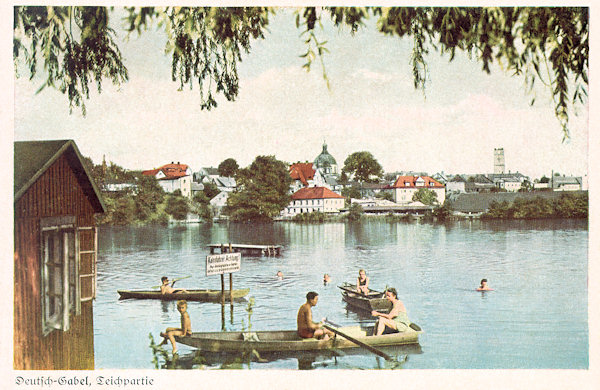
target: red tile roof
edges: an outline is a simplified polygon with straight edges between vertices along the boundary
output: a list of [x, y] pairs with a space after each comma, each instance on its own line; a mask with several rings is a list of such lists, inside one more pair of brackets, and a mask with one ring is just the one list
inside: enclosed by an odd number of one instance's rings
[[[444, 185], [440, 183], [428, 176], [399, 176], [396, 180], [392, 186], [392, 188], [444, 188]], [[416, 181], [421, 177], [424, 181], [424, 186], [416, 187]]]
[[337, 198], [335, 199], [341, 198], [343, 199], [344, 197], [336, 193], [325, 187], [306, 187], [299, 190], [292, 195], [292, 200], [315, 199], [324, 199]]
[[308, 184], [308, 180], [312, 180], [316, 171], [313, 167], [313, 163], [293, 163], [289, 169], [290, 175], [293, 180], [300, 180], [306, 187]]
[[174, 179], [182, 177], [187, 176], [187, 172], [188, 166], [185, 164], [165, 164], [159, 168], [148, 170], [142, 171], [142, 175], [155, 176], [161, 171], [164, 173], [165, 177], [163, 179]]

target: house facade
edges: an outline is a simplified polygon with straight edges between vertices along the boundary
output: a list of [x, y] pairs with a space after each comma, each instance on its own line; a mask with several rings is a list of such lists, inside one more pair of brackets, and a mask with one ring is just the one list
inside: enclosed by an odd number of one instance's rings
[[165, 192], [172, 193], [179, 189], [183, 197], [192, 198], [193, 193], [192, 190], [192, 170], [185, 164], [177, 163], [166, 164], [156, 169], [142, 171], [142, 175], [153, 176], [157, 179], [159, 184]]
[[436, 195], [436, 199], [440, 205], [444, 203], [445, 199], [445, 186], [428, 176], [398, 176], [392, 186], [394, 202], [404, 204], [412, 202], [414, 194], [421, 189], [425, 188], [433, 191]]
[[94, 369], [93, 303], [96, 293], [97, 232], [94, 219], [95, 214], [105, 212], [105, 207], [95, 184], [85, 166], [84, 161], [73, 140], [14, 142], [14, 304], [13, 321], [14, 333], [13, 368], [20, 370], [69, 370]]
[[298, 163], [291, 164], [289, 168], [290, 177], [292, 178], [292, 183], [290, 186], [290, 191], [294, 193], [305, 187], [325, 187], [331, 189], [320, 171], [316, 169], [313, 163], [304, 163], [296, 162]]
[[325, 187], [305, 187], [297, 191], [292, 195], [290, 203], [282, 213], [282, 216], [291, 217], [298, 214], [315, 212], [330, 213], [335, 213], [344, 208], [345, 198]]

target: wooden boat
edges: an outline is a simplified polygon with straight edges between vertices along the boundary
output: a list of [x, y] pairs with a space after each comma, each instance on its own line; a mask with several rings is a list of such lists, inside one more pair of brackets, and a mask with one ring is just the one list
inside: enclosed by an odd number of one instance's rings
[[356, 286], [349, 283], [345, 283], [337, 287], [342, 290], [342, 298], [348, 305], [354, 308], [370, 312], [374, 310], [381, 312], [388, 312], [392, 309], [392, 304], [389, 300], [385, 298], [385, 293], [378, 291], [369, 289], [369, 293], [367, 295], [356, 292]]
[[[221, 301], [221, 290], [212, 290], [208, 289], [198, 290], [186, 290], [187, 292], [174, 293], [168, 294], [161, 294], [160, 290], [118, 290], [121, 299], [147, 299], [170, 300], [206, 301], [211, 302], [217, 302]], [[249, 289], [234, 289], [232, 293], [234, 301], [236, 299], [242, 298], [249, 293]], [[229, 290], [225, 290], [225, 300], [229, 302], [230, 294]]]
[[[194, 332], [188, 336], [176, 336], [176, 341], [182, 344], [190, 346], [206, 352], [246, 352], [255, 351], [260, 353], [269, 352], [312, 351], [330, 349], [355, 348], [359, 346], [340, 335], [328, 340], [318, 340], [313, 338], [305, 339], [298, 336], [296, 330], [277, 330], [269, 331], [244, 332], [240, 331], [218, 332]], [[378, 336], [372, 336], [373, 327], [361, 328], [360, 326], [340, 327], [339, 330], [351, 337], [361, 342], [374, 347], [418, 344], [418, 336], [423, 332], [417, 324], [411, 324], [408, 331], [385, 334]]]

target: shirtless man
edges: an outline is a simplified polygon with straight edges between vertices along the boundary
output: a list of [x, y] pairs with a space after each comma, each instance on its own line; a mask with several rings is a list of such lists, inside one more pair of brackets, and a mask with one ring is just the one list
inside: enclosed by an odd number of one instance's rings
[[174, 280], [171, 285], [170, 287], [169, 285], [169, 281], [168, 277], [164, 276], [161, 279], [162, 284], [160, 288], [161, 290], [161, 294], [182, 293], [188, 292], [186, 290], [182, 289], [175, 289], [171, 286], [176, 282]]
[[188, 313], [187, 312], [187, 303], [184, 299], [177, 302], [177, 308], [181, 315], [181, 327], [179, 328], [168, 327], [165, 331], [159, 334], [163, 337], [163, 341], [158, 345], [163, 345], [167, 343], [167, 339], [171, 342], [172, 346], [172, 353], [175, 354], [177, 353], [177, 349], [176, 345], [175, 336], [182, 336], [191, 335], [192, 332], [191, 327], [191, 321]]
[[335, 334], [324, 327], [322, 323], [314, 323], [312, 320], [312, 307], [316, 305], [318, 301], [318, 293], [312, 291], [307, 293], [306, 297], [307, 301], [299, 308], [297, 318], [297, 332], [300, 337], [305, 338], [311, 338], [313, 337], [318, 339], [327, 340]]

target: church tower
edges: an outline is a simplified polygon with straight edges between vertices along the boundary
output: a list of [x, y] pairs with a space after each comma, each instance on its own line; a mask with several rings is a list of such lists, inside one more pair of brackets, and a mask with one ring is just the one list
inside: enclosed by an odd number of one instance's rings
[[495, 148], [494, 151], [494, 174], [503, 174], [505, 171], [505, 161], [504, 152], [503, 148]]
[[338, 167], [335, 159], [327, 150], [327, 146], [324, 142], [322, 152], [317, 157], [314, 161], [315, 168], [319, 170], [324, 174], [331, 174], [338, 175]]

